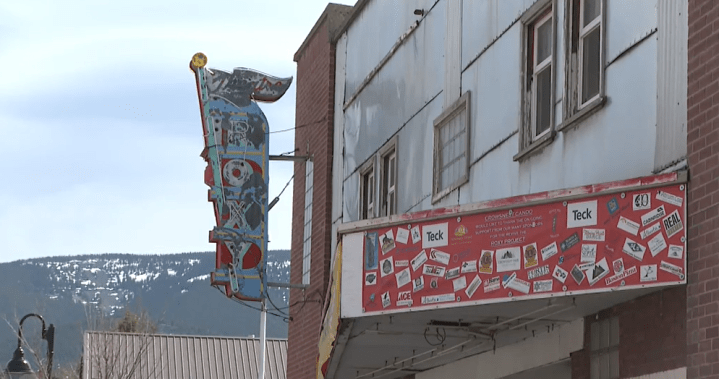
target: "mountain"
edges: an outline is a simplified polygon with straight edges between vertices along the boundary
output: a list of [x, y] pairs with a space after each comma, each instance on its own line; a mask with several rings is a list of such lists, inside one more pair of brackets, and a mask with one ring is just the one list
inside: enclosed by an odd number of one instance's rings
[[[159, 328], [157, 333], [230, 336], [259, 336], [259, 303], [253, 302], [241, 303], [228, 298], [210, 285], [209, 276], [215, 265], [215, 253], [185, 253], [166, 255], [144, 255], [110, 254], [29, 259], [0, 264], [0, 317], [7, 322], [0, 321], [0, 364], [3, 368], [16, 347], [18, 322], [25, 314], [34, 313], [42, 315], [46, 323], [55, 325], [55, 363], [64, 365], [78, 361], [82, 350], [82, 331], [88, 329], [88, 325], [107, 325], [124, 316], [126, 309], [135, 313], [146, 312]], [[268, 303], [269, 311], [282, 317], [268, 315], [267, 338], [286, 338], [289, 290], [270, 288], [270, 299], [280, 310]], [[290, 261], [290, 250], [277, 250], [268, 253], [268, 282], [289, 283]], [[30, 317], [23, 323], [23, 334], [33, 346], [42, 346], [40, 355], [45, 356], [46, 344], [40, 338], [40, 322]]]

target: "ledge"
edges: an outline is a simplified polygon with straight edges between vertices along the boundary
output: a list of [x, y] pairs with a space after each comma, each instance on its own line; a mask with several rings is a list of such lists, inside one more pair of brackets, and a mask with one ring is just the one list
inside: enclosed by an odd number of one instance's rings
[[570, 117], [564, 120], [560, 125], [556, 127], [556, 131], [564, 131], [569, 129], [578, 125], [579, 122], [585, 119], [599, 110], [603, 108], [607, 101], [607, 96], [601, 96], [590, 103]]
[[513, 158], [514, 161], [520, 161], [525, 159], [538, 152], [545, 147], [551, 143], [554, 139], [556, 135], [556, 130], [552, 130], [540, 138], [533, 142], [528, 146], [516, 154]]

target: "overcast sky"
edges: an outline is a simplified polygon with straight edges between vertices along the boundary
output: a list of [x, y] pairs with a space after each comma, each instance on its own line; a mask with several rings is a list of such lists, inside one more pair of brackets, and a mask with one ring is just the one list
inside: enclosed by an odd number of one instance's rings
[[[195, 52], [202, 51], [208, 56], [208, 67], [230, 71], [235, 67], [249, 67], [277, 76], [297, 76], [293, 55], [328, 3], [324, 0], [205, 1], [201, 2], [144, 0], [140, 1], [68, 0], [0, 1], [0, 58], [3, 73], [0, 88], [0, 262], [43, 256], [111, 253], [173, 253], [215, 250], [207, 235], [215, 224], [211, 202], [207, 202], [207, 187], [203, 182], [204, 161], [199, 155], [203, 148], [200, 116], [194, 78], [187, 65]], [[290, 244], [292, 184], [270, 214], [269, 249], [289, 249]], [[295, 83], [288, 92], [276, 104], [260, 104], [273, 131], [294, 127]], [[273, 162], [270, 166], [270, 200], [276, 196], [292, 175], [293, 163]], [[294, 131], [270, 135], [270, 154], [278, 154], [292, 150]], [[354, 4], [355, 0], [334, 0], [343, 4]]]

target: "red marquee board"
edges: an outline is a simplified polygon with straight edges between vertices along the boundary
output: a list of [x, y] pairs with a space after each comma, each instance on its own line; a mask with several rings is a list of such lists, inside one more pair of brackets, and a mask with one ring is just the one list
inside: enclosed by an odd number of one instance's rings
[[654, 285], [684, 283], [686, 268], [686, 221], [684, 184], [671, 184], [666, 186], [593, 196], [575, 200], [563, 200], [537, 205], [518, 204], [515, 208], [376, 229], [365, 232], [363, 245], [363, 311], [369, 313], [411, 308], [434, 307], [449, 303], [484, 303], [505, 301], [514, 298], [548, 296]]

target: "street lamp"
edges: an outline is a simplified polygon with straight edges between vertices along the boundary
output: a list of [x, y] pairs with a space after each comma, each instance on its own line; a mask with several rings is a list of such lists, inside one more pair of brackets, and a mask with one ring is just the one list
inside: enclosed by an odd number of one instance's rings
[[18, 345], [13, 355], [13, 359], [8, 362], [5, 372], [11, 379], [19, 379], [32, 378], [36, 377], [30, 365], [24, 356], [24, 352], [21, 346], [22, 344], [22, 326], [24, 321], [29, 317], [37, 317], [42, 323], [42, 339], [46, 340], [48, 345], [47, 358], [47, 365], [46, 378], [51, 378], [52, 363], [54, 350], [54, 325], [52, 324], [46, 329], [44, 320], [40, 315], [34, 314], [26, 314], [21, 320], [19, 324], [18, 335]]

